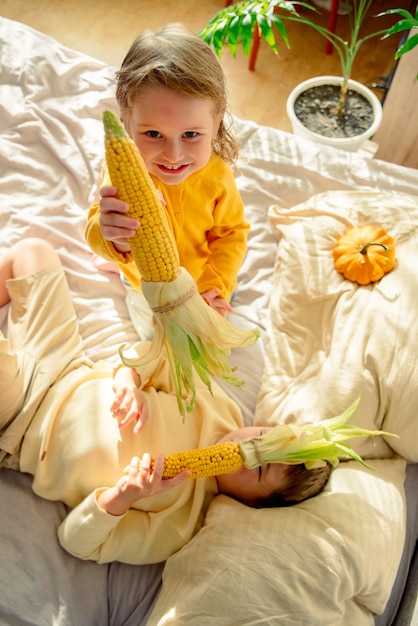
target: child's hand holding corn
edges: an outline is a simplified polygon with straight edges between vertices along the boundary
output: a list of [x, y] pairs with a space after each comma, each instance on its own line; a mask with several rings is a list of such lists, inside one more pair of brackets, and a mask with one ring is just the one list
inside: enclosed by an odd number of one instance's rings
[[101, 187], [100, 193], [101, 197], [100, 204], [100, 216], [99, 220], [101, 233], [106, 240], [112, 242], [117, 252], [126, 253], [130, 252], [130, 246], [128, 242], [128, 238], [133, 237], [140, 223], [137, 219], [126, 216], [130, 209], [129, 204], [119, 199], [117, 195], [117, 188], [111, 185]]
[[187, 478], [190, 472], [187, 470], [169, 479], [162, 479], [164, 460], [163, 454], [156, 457], [155, 464], [151, 473], [151, 454], [145, 453], [140, 460], [138, 457], [133, 457], [130, 463], [127, 473], [120, 478], [115, 486], [98, 492], [97, 499], [98, 506], [109, 514], [117, 516], [123, 515], [140, 499], [156, 495], [177, 486]]
[[[123, 253], [128, 253], [131, 249], [128, 239], [134, 236], [136, 231], [140, 227], [140, 223], [137, 219], [126, 216], [130, 209], [129, 204], [119, 199], [116, 186], [111, 185], [105, 185], [100, 190], [100, 215], [99, 220], [101, 233], [106, 240], [112, 243], [117, 251]], [[156, 190], [159, 198], [163, 206], [167, 205], [160, 190]]]

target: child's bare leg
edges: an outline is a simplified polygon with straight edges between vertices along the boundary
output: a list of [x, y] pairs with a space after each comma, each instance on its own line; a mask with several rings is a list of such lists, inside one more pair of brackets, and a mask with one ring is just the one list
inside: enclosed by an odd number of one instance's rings
[[[12, 246], [0, 259], [0, 304], [11, 304], [7, 324], [7, 338], [0, 333], [0, 430], [7, 429], [26, 403], [38, 402], [70, 363], [76, 368], [87, 361], [84, 355], [75, 312], [68, 289], [68, 285], [58, 255], [48, 241], [32, 238], [27, 238]], [[31, 412], [36, 410], [32, 406], [24, 419], [29, 419]], [[0, 449], [0, 465], [3, 454]], [[19, 441], [13, 438], [7, 441]]]
[[12, 246], [0, 259], [0, 306], [7, 304], [10, 300], [9, 295], [4, 283], [9, 279], [14, 278], [20, 278], [37, 272], [43, 269], [61, 264], [60, 258], [52, 246], [48, 242], [41, 239], [32, 238], [28, 238], [20, 241]]

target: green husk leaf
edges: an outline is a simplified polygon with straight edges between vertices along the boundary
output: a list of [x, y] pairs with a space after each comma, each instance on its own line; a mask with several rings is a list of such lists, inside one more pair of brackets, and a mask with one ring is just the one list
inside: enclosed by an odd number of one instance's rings
[[239, 442], [245, 466], [251, 469], [265, 463], [281, 463], [296, 464], [305, 463], [309, 468], [321, 463], [325, 460], [335, 467], [341, 458], [351, 458], [366, 466], [372, 468], [347, 444], [341, 443], [351, 439], [364, 437], [389, 436], [399, 437], [386, 431], [365, 429], [347, 423], [357, 407], [360, 399], [359, 397], [341, 415], [312, 424], [304, 424], [278, 425], [262, 435]]
[[[193, 364], [189, 344], [189, 337], [182, 327], [177, 324], [168, 316], [164, 319], [165, 341], [165, 346], [171, 370], [174, 375], [177, 401], [180, 412], [184, 415], [183, 405], [187, 412], [191, 411], [195, 403], [195, 387], [193, 379]], [[182, 391], [186, 392], [184, 399]]]

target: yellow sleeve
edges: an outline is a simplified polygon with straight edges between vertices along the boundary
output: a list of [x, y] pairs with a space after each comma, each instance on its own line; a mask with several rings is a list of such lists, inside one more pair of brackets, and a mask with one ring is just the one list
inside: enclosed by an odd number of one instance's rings
[[[216, 287], [220, 290], [220, 295], [228, 302], [237, 284], [237, 275], [247, 252], [247, 239], [250, 227], [245, 215], [243, 203], [232, 172], [224, 162], [219, 159], [214, 161], [213, 171], [217, 189], [216, 198], [213, 209], [213, 226], [206, 234], [208, 249], [208, 256], [202, 272], [197, 281], [198, 288], [200, 293]], [[203, 186], [201, 191], [206, 192]]]
[[[58, 538], [63, 548], [76, 557], [85, 560], [91, 560], [101, 563], [116, 561], [133, 564], [153, 563], [163, 561], [177, 551], [193, 537], [197, 520], [187, 519], [192, 505], [179, 508], [176, 515], [171, 514], [169, 505], [165, 510], [162, 502], [171, 500], [162, 494], [144, 500], [158, 500], [161, 504], [161, 509], [150, 513], [144, 510], [131, 509], [123, 516], [112, 516], [97, 506], [97, 494], [101, 489], [93, 492], [69, 513], [58, 529]], [[190, 484], [173, 488], [179, 493], [185, 489], [191, 491]], [[199, 499], [203, 499], [203, 489]]]
[[238, 193], [233, 192], [221, 198], [215, 209], [216, 222], [212, 230], [207, 233], [209, 252], [208, 260], [201, 275], [198, 280], [198, 287], [200, 294], [216, 286], [220, 291], [220, 295], [228, 302], [236, 286], [238, 273], [246, 254], [247, 248], [247, 238], [250, 227], [244, 216], [243, 206]]

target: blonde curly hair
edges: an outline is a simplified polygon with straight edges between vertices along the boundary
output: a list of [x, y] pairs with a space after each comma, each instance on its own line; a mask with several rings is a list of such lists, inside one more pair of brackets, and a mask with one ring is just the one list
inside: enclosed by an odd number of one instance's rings
[[162, 86], [189, 97], [207, 98], [213, 102], [215, 115], [221, 115], [221, 121], [217, 135], [211, 149], [226, 162], [232, 164], [236, 161], [238, 154], [238, 143], [232, 131], [232, 120], [227, 121], [227, 95], [226, 78], [217, 57], [208, 44], [181, 24], [174, 23], [167, 25], [156, 31], [146, 30], [139, 35], [132, 44], [117, 74], [116, 98], [122, 112], [130, 110], [136, 97], [142, 88]]

